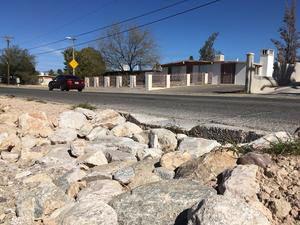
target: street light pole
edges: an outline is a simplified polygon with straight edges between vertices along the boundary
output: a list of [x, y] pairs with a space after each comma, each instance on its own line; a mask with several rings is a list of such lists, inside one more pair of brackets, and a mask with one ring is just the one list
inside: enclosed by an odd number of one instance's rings
[[[74, 61], [75, 57], [75, 42], [76, 38], [71, 36], [65, 38], [72, 41], [72, 58]], [[73, 66], [73, 75], [75, 75], [75, 69]]]
[[10, 82], [10, 59], [9, 55], [10, 41], [14, 38], [10, 36], [5, 36], [3, 37], [4, 39], [7, 43], [6, 55], [7, 59], [7, 83], [9, 86]]

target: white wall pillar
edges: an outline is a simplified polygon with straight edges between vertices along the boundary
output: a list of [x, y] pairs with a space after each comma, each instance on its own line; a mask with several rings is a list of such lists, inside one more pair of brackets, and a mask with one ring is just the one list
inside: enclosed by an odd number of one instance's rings
[[93, 77], [94, 81], [94, 87], [99, 87], [99, 77]]
[[246, 74], [245, 85], [245, 89], [246, 93], [250, 94], [251, 93], [251, 89], [252, 77], [254, 73], [255, 70], [254, 65], [254, 55], [256, 54], [252, 53], [248, 53], [247, 55], [246, 68]]
[[90, 78], [89, 77], [85, 77], [84, 81], [85, 79], [85, 87], [89, 87], [90, 85]]
[[205, 73], [204, 76], [204, 83], [207, 84], [208, 84], [208, 73]]
[[186, 74], [186, 78], [187, 84], [185, 85], [190, 86], [191, 82], [191, 78], [190, 74]]
[[116, 87], [118, 88], [122, 87], [122, 76], [116, 76]]
[[167, 74], [165, 80], [166, 78], [166, 88], [170, 88], [171, 87], [170, 78], [170, 74]]
[[104, 87], [110, 87], [110, 77], [109, 76], [105, 76], [104, 79]]
[[136, 86], [136, 75], [130, 75], [130, 88], [135, 88]]
[[147, 74], [146, 72], [145, 77], [145, 82], [146, 90], [148, 91], [152, 90], [152, 74]]

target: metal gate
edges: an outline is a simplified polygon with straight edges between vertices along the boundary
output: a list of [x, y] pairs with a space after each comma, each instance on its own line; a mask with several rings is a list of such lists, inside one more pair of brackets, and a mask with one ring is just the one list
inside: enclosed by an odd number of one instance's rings
[[221, 84], [234, 84], [235, 80], [235, 63], [228, 63], [224, 64], [221, 64]]

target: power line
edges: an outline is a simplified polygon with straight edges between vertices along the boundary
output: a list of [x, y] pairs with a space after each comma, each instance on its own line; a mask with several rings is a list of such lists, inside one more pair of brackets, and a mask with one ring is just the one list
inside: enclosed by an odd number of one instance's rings
[[[66, 26], [71, 24], [80, 19], [96, 12], [110, 4], [111, 3], [107, 3], [103, 5], [102, 6], [102, 7], [95, 10], [89, 12], [85, 14], [82, 15], [84, 16], [77, 17], [69, 22], [66, 23], [61, 25], [61, 26], [56, 27], [55, 29], [51, 29], [50, 31], [42, 33], [43, 34], [38, 35], [34, 38], [20, 43], [20, 45], [22, 45], [27, 43], [31, 43], [34, 41], [32, 40], [40, 39], [42, 37], [52, 33], [54, 31], [60, 30], [61, 29]], [[66, 10], [65, 8], [61, 8], [58, 12], [54, 13], [56, 14], [51, 16], [56, 17], [59, 15], [62, 15]], [[73, 0], [72, 2], [72, 6], [77, 5], [82, 0]], [[70, 11], [70, 6], [68, 6], [68, 7]], [[114, 1], [116, 0], [111, 0]]]
[[[185, 14], [189, 12], [194, 11], [198, 9], [203, 8], [205, 7], [216, 3], [221, 1], [223, 0], [216, 0], [203, 4], [197, 6], [171, 15], [146, 23], [135, 27], [124, 30], [113, 34], [98, 38], [83, 42], [76, 44], [75, 47], [81, 46], [84, 45], [97, 41], [101, 40], [117, 35], [124, 33], [141, 28], [147, 26], [163, 21], [180, 15]], [[49, 51], [43, 52], [41, 52], [34, 55], [41, 55], [50, 53], [58, 51], [63, 50], [66, 48], [64, 47], [65, 48], [60, 48]]]
[[[72, 35], [77, 38], [88, 34], [92, 33], [109, 28], [116, 25], [120, 25], [124, 23], [132, 21], [146, 16], [159, 12], [164, 10], [170, 8], [188, 1], [191, 1], [189, 0], [182, 0], [172, 4], [144, 13], [137, 16], [131, 17], [123, 20], [119, 22], [101, 27], [96, 28], [92, 30], [77, 34], [78, 35]], [[65, 39], [59, 39], [59, 40], [51, 42], [37, 46], [28, 49], [31, 50], [36, 49], [47, 46], [52, 45], [65, 41]]]

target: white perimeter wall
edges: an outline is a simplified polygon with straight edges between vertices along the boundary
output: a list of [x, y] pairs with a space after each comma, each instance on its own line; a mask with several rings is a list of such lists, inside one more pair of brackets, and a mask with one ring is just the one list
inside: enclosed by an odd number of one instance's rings
[[236, 63], [236, 68], [235, 83], [237, 85], [245, 85], [246, 75], [246, 64], [242, 63]]
[[300, 82], [300, 63], [296, 63], [295, 68], [295, 73], [294, 71], [291, 77], [291, 80], [296, 82]]
[[211, 64], [209, 65], [203, 65], [199, 66], [199, 72], [203, 73], [207, 73], [212, 74], [212, 84], [216, 85], [219, 84], [220, 84], [221, 68], [221, 64]]

